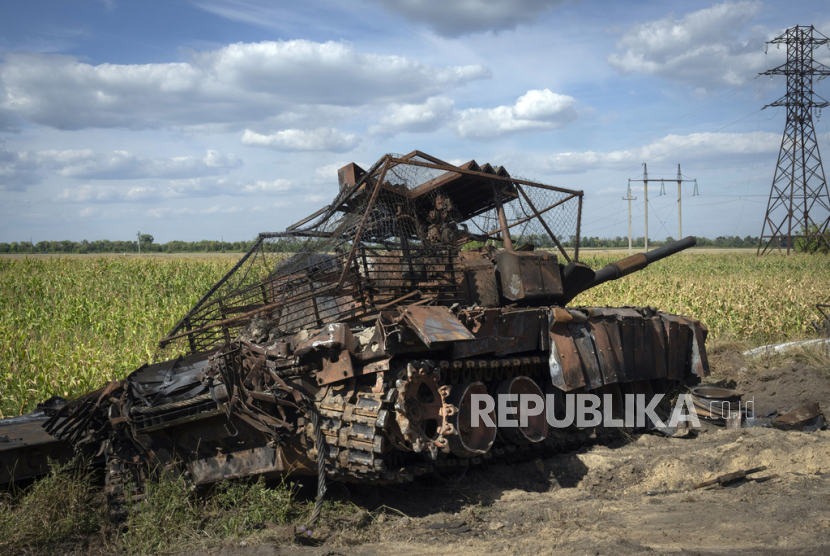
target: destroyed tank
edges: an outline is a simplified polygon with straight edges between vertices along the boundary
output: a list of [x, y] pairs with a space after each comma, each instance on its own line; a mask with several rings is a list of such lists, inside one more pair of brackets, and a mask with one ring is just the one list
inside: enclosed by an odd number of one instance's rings
[[[645, 254], [631, 255], [596, 272], [578, 261], [583, 193], [513, 177], [503, 168], [472, 162], [456, 166], [418, 151], [403, 156], [387, 154], [367, 170], [351, 163], [338, 171], [339, 193], [331, 203], [280, 233], [260, 233], [252, 249], [159, 341], [162, 348], [176, 347], [183, 356], [142, 367], [124, 378], [39, 416], [53, 442], [104, 460], [109, 494], [121, 499], [126, 485], [142, 485], [149, 468], [183, 471], [196, 486], [252, 475], [318, 474], [322, 480], [392, 484], [445, 468], [551, 453], [586, 435], [584, 430], [550, 428], [543, 412], [527, 416], [526, 426], [497, 426], [497, 407], [475, 426], [471, 418], [475, 394], [538, 394], [561, 411], [560, 398], [570, 392], [610, 394], [616, 415], [622, 412], [625, 394], [667, 393], [708, 373], [704, 325], [692, 318], [667, 314], [648, 307], [568, 307], [580, 292], [642, 269], [650, 263], [696, 244], [692, 236]], [[526, 409], [513, 404], [511, 418]]]

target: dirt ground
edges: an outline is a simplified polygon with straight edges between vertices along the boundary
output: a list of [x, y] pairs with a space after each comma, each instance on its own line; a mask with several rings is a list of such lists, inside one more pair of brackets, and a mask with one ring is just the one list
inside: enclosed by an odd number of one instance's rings
[[[330, 486], [332, 497], [357, 509], [354, 513], [323, 522], [305, 545], [282, 537], [279, 530], [266, 530], [246, 540], [188, 554], [219, 556], [332, 556], [446, 554], [460, 556], [488, 554], [575, 554], [806, 555], [830, 553], [830, 431], [803, 433], [759, 428], [727, 431], [708, 425], [691, 438], [670, 439], [648, 434], [518, 464], [471, 468], [458, 482], [443, 482], [433, 477], [395, 488]], [[756, 411], [794, 408], [812, 400], [830, 408], [830, 367], [791, 360], [770, 368], [745, 361], [738, 351], [723, 349], [713, 355], [714, 378], [743, 390], [745, 399], [754, 399]], [[776, 477], [762, 482], [746, 481], [733, 487], [692, 490], [694, 484], [725, 473], [764, 465], [769, 469], [752, 477]]]

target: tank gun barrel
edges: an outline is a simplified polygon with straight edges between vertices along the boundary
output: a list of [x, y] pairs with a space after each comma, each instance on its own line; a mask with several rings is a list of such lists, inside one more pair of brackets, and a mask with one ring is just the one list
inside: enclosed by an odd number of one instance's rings
[[612, 263], [595, 272], [584, 264], [573, 262], [563, 269], [563, 282], [564, 294], [559, 302], [562, 306], [570, 303], [576, 296], [585, 291], [611, 280], [615, 280], [641, 270], [651, 263], [677, 253], [696, 244], [696, 237], [689, 236], [649, 252], [636, 254]]
[[681, 251], [696, 245], [696, 238], [693, 236], [689, 236], [661, 247], [649, 252], [636, 254], [612, 263], [596, 272], [594, 278], [585, 289], [589, 289], [611, 280], [615, 280], [643, 269], [652, 263], [677, 253]]

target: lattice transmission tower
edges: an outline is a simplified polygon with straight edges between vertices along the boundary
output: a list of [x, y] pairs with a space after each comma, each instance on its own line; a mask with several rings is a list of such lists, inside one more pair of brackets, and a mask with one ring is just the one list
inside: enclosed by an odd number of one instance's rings
[[794, 246], [794, 239], [803, 238], [808, 249], [830, 248], [830, 235], [827, 228], [830, 223], [830, 198], [821, 159], [812, 116], [814, 110], [827, 107], [829, 103], [813, 91], [813, 77], [817, 76], [822, 79], [830, 74], [830, 68], [814, 60], [814, 51], [823, 45], [830, 43], [830, 39], [811, 26], [794, 26], [767, 44], [787, 45], [787, 62], [760, 75], [786, 75], [787, 93], [778, 100], [764, 107], [785, 107], [788, 114], [757, 253], [759, 255], [776, 248], [780, 251], [785, 241], [788, 255]]

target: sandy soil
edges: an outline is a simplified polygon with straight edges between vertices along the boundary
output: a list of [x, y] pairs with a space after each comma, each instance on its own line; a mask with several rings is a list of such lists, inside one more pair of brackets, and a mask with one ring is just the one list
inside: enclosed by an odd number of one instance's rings
[[[478, 555], [483, 554], [571, 554], [806, 555], [830, 553], [830, 431], [804, 433], [755, 428], [729, 432], [709, 425], [692, 438], [670, 439], [648, 434], [528, 462], [471, 469], [460, 481], [449, 485], [433, 477], [395, 488], [330, 487], [333, 497], [356, 506], [356, 513], [321, 523], [306, 546], [280, 536], [279, 530], [266, 531], [242, 541], [193, 553], [218, 556], [428, 554]], [[771, 369], [749, 369], [736, 351], [718, 355], [720, 381], [733, 383], [756, 402], [756, 410], [792, 408], [812, 400], [830, 408], [828, 369], [793, 362]], [[747, 481], [732, 487], [691, 490], [694, 484], [733, 471], [764, 465], [769, 469], [752, 477], [776, 477], [763, 482]]]

